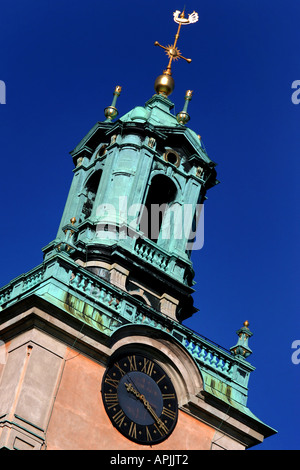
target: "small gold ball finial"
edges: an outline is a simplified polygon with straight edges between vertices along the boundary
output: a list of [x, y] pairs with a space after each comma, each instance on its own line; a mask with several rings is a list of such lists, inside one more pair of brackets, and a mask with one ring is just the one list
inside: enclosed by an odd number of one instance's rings
[[173, 79], [171, 75], [163, 73], [163, 74], [158, 76], [155, 81], [154, 86], [154, 88], [157, 94], [161, 94], [167, 96], [168, 96], [173, 92], [175, 85], [174, 79]]
[[247, 329], [249, 326], [249, 321], [245, 321], [244, 324], [244, 325]]

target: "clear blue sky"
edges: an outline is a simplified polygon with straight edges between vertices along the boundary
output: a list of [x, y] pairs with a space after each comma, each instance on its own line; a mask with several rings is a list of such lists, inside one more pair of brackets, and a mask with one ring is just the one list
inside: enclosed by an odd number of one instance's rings
[[[253, 413], [278, 431], [278, 435], [270, 438], [256, 449], [300, 449], [299, 416], [300, 366], [292, 363], [292, 342], [300, 339], [299, 316], [299, 212], [300, 106], [292, 103], [292, 81], [300, 80], [299, 29], [300, 5], [298, 0], [253, 0], [249, 2], [238, 0], [195, 0], [186, 4], [186, 12], [199, 12], [199, 23], [183, 28], [178, 46], [184, 56], [193, 58], [191, 65], [179, 60], [173, 67], [175, 89], [171, 97], [176, 113], [182, 109], [186, 89], [195, 90], [189, 109], [191, 119], [189, 126], [202, 137], [210, 158], [216, 162], [220, 185], [210, 190], [205, 208], [205, 241], [203, 249], [193, 253], [196, 281], [195, 304], [201, 311], [185, 324], [228, 349], [236, 343], [236, 331], [247, 319], [254, 334], [249, 344], [254, 354], [248, 359], [256, 368], [250, 379], [248, 404]], [[137, 105], [143, 105], [154, 93], [154, 80], [166, 66], [167, 59], [163, 50], [152, 45], [156, 39], [163, 45], [172, 44], [177, 27], [172, 18], [173, 11], [184, 7], [169, 0], [127, 1], [15, 0], [1, 4], [0, 29], [1, 58], [0, 77], [6, 84], [6, 104], [0, 106], [1, 191], [1, 222], [0, 243], [1, 261], [0, 286], [42, 262], [41, 248], [55, 237], [71, 182], [73, 165], [69, 153], [96, 122], [104, 119], [103, 109], [111, 103], [115, 84], [123, 87], [117, 106], [121, 116]]]

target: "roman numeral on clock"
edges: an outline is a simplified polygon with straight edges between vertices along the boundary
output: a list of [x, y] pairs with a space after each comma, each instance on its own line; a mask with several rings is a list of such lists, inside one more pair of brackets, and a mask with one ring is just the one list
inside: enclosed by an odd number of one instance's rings
[[122, 378], [126, 373], [120, 366], [118, 362], [116, 362], [115, 365], [115, 367], [120, 371]]
[[173, 393], [169, 393], [171, 394], [162, 394], [162, 396], [163, 400], [174, 399], [175, 399], [175, 394]]
[[163, 426], [158, 426], [155, 422], [154, 424], [154, 428], [158, 431], [161, 436], [163, 436], [167, 434], [168, 433], [168, 429], [165, 425]]
[[132, 422], [131, 422], [130, 426], [129, 431], [128, 433], [131, 438], [135, 438], [135, 439], [137, 438], [136, 427], [136, 423]]
[[113, 379], [107, 374], [106, 378], [105, 379], [105, 383], [106, 383], [116, 388], [117, 388], [119, 384], [119, 380]]
[[123, 410], [120, 409], [116, 414], [112, 417], [116, 424], [116, 426], [117, 424], [120, 428], [121, 426], [122, 425], [125, 418], [125, 414], [124, 414]]
[[136, 361], [136, 357], [134, 355], [132, 356], [128, 356], [128, 359], [130, 367], [130, 371], [136, 371], [137, 369]]
[[167, 376], [165, 374], [161, 376], [156, 382], [157, 384]]
[[163, 408], [161, 415], [163, 415], [173, 420], [174, 420], [176, 416], [176, 412], [175, 412], [172, 410], [168, 409], [164, 407]]
[[105, 393], [104, 396], [106, 404], [108, 409], [110, 409], [118, 405], [118, 397], [117, 393]]
[[143, 372], [150, 376], [152, 375], [153, 369], [155, 364], [152, 361], [145, 358], [144, 357], [144, 361], [143, 368], [142, 367], [141, 372]]
[[146, 435], [147, 441], [152, 441], [152, 437], [149, 430], [147, 426], [145, 427], [146, 431]]

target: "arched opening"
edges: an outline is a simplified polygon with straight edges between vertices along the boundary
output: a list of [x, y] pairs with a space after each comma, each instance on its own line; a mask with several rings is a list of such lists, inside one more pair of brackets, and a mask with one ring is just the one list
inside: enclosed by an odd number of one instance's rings
[[89, 217], [91, 214], [93, 207], [93, 206], [98, 189], [102, 173], [102, 170], [98, 170], [89, 178], [86, 184], [84, 193], [86, 198], [82, 208], [82, 214], [81, 221]]
[[148, 193], [146, 201], [140, 221], [140, 230], [149, 238], [153, 241], [157, 242], [159, 235], [164, 215], [168, 205], [174, 201], [178, 190], [172, 180], [164, 175], [159, 174], [153, 177]]

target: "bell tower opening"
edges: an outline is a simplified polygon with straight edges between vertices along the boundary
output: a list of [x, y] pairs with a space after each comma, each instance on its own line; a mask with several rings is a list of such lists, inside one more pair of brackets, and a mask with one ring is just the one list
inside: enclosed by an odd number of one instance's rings
[[102, 173], [102, 170], [97, 170], [88, 180], [85, 187], [84, 194], [85, 198], [85, 202], [83, 203], [82, 212], [81, 216], [80, 221], [82, 221], [86, 219], [90, 216], [92, 212], [95, 199], [98, 189], [99, 186]]
[[163, 219], [168, 205], [175, 201], [177, 193], [177, 188], [170, 178], [162, 174], [158, 174], [153, 177], [149, 188], [143, 213], [142, 214], [140, 224], [140, 230], [150, 239], [155, 242], [157, 242], [161, 228]]

